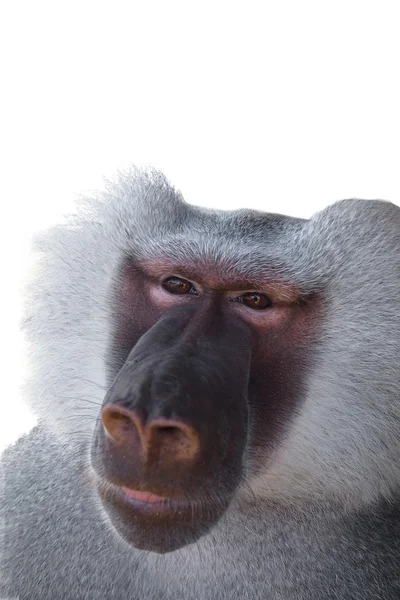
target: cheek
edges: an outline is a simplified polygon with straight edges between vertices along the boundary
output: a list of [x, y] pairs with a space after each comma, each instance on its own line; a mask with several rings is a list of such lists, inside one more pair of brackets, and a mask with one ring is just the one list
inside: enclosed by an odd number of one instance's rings
[[108, 382], [112, 381], [126, 360], [131, 351], [140, 339], [161, 317], [163, 310], [154, 305], [147, 296], [143, 283], [138, 276], [134, 280], [132, 276], [123, 278], [120, 284], [115, 287], [112, 308], [112, 319], [113, 323], [112, 332], [109, 343], [107, 367]]
[[268, 309], [263, 315], [256, 311], [244, 310], [240, 311], [240, 318], [248, 323], [251, 327], [253, 335], [253, 359], [258, 365], [263, 366], [271, 359], [278, 356], [287, 356], [288, 359], [295, 345], [303, 343], [305, 333], [307, 329], [307, 321], [301, 313], [296, 307], [288, 305], [282, 305]]
[[309, 363], [307, 357], [311, 356], [313, 347], [320, 336], [323, 313], [323, 305], [315, 298], [314, 301], [301, 304], [284, 305], [272, 310], [270, 315], [266, 315], [265, 319], [258, 324], [255, 345], [260, 362], [269, 360], [271, 358], [277, 357], [286, 362], [289, 373], [292, 360]]
[[140, 330], [140, 335], [152, 325], [161, 317], [163, 310], [163, 303], [160, 299], [164, 298], [164, 305], [168, 306], [168, 298], [165, 298], [167, 292], [161, 288], [162, 294], [158, 288], [162, 287], [152, 283], [150, 284], [146, 277], [132, 266], [128, 265], [122, 270], [120, 282], [114, 287], [114, 314], [116, 327], [119, 331], [120, 338], [131, 337], [131, 330]]
[[252, 471], [257, 472], [264, 469], [272, 452], [279, 446], [287, 433], [294, 416], [300, 409], [306, 398], [307, 382], [310, 361], [313, 358], [308, 345], [294, 339], [293, 332], [289, 327], [286, 332], [276, 336], [271, 335], [254, 351], [251, 378], [249, 388], [250, 433], [249, 446], [252, 450]]
[[294, 415], [301, 407], [307, 396], [307, 383], [320, 335], [322, 320], [322, 304], [316, 300], [312, 303], [290, 306], [280, 327], [267, 327], [262, 330], [258, 329], [254, 339], [251, 378], [249, 389], [249, 403], [252, 426], [252, 438], [250, 442], [258, 459], [258, 468], [262, 468], [271, 452], [279, 445], [292, 421]]

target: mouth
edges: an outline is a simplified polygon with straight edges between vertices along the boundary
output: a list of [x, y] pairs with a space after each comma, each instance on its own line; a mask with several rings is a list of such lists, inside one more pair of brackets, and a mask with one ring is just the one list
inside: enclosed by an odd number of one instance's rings
[[122, 491], [131, 499], [136, 500], [143, 503], [149, 503], [153, 504], [163, 502], [167, 499], [164, 497], [158, 496], [148, 491], [144, 491], [133, 490], [125, 487], [121, 487]]
[[180, 515], [184, 510], [188, 510], [196, 503], [170, 497], [160, 496], [148, 491], [142, 491], [134, 490], [124, 487], [119, 488], [120, 500], [125, 503], [126, 507], [138, 514], [158, 516], [167, 515]]
[[189, 501], [181, 497], [161, 496], [147, 490], [143, 491], [115, 485], [108, 481], [104, 480], [97, 480], [97, 489], [100, 496], [103, 500], [116, 506], [134, 515], [140, 516], [141, 515], [155, 518], [169, 515], [179, 519], [179, 516], [186, 512], [191, 512], [197, 503], [195, 500]]
[[162, 554], [174, 551], [182, 547], [196, 542], [199, 538], [208, 533], [222, 515], [226, 507], [206, 502], [198, 498], [189, 499], [180, 497], [161, 496], [149, 491], [136, 490], [114, 484], [104, 479], [99, 478], [96, 482], [97, 491], [104, 508], [114, 529], [126, 543], [138, 549]]

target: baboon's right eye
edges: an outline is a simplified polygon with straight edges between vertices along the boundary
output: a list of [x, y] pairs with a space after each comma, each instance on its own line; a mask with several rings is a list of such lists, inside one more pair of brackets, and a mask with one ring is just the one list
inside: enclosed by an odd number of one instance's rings
[[183, 295], [188, 294], [196, 294], [196, 291], [192, 284], [188, 281], [177, 277], [170, 277], [163, 282], [163, 287], [169, 292], [173, 294]]

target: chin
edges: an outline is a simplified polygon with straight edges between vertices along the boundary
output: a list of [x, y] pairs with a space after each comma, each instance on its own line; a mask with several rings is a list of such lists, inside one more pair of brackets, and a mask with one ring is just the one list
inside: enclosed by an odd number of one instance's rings
[[100, 480], [97, 484], [97, 490], [103, 506], [113, 527], [122, 539], [130, 545], [140, 550], [162, 554], [172, 552], [196, 542], [200, 538], [206, 535], [214, 527], [225, 512], [229, 504], [228, 499], [224, 506], [218, 505], [202, 500], [185, 501], [173, 499], [162, 498], [158, 501], [145, 501], [136, 499], [127, 494], [122, 487], [118, 487]]

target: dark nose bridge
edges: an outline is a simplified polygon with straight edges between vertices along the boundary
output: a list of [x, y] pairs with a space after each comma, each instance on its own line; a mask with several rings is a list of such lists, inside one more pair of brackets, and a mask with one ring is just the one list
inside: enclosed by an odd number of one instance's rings
[[187, 306], [170, 311], [148, 330], [133, 349], [105, 399], [102, 412], [102, 424], [110, 460], [129, 482], [144, 480], [148, 482], [179, 485], [180, 478], [190, 486], [192, 467], [207, 472], [208, 465], [224, 461], [232, 449], [231, 439], [241, 449], [245, 439], [244, 433], [247, 421], [247, 407], [246, 400], [251, 352], [251, 331], [229, 316], [222, 315], [217, 303], [211, 298], [197, 307]]
[[[187, 307], [181, 316], [175, 314], [169, 325], [176, 331], [176, 336], [163, 347], [158, 357], [154, 356], [154, 367], [152, 373], [154, 377], [153, 389], [164, 389], [167, 393], [172, 392], [176, 382], [175, 396], [178, 396], [178, 387], [184, 394], [186, 386], [190, 387], [192, 395], [197, 396], [200, 391], [205, 395], [209, 395], [200, 380], [211, 382], [216, 379], [221, 380], [226, 374], [236, 372], [236, 382], [243, 384], [249, 374], [251, 355], [252, 351], [251, 334], [249, 327], [236, 318], [226, 314], [222, 311], [217, 297], [210, 294], [198, 307]], [[156, 338], [158, 324], [153, 327]]]
[[[199, 305], [179, 307], [170, 311], [148, 331], [134, 347], [106, 397], [105, 403], [120, 404], [133, 409], [137, 409], [148, 418], [160, 418], [187, 417], [196, 419], [199, 404], [207, 413], [212, 396], [218, 397], [217, 389], [224, 375], [235, 373], [236, 394], [239, 387], [246, 388], [251, 354], [250, 330], [235, 319], [222, 314], [216, 297], [210, 296]], [[230, 382], [224, 382], [225, 391], [230, 387]]]
[[207, 340], [209, 338], [215, 339], [219, 334], [220, 338], [223, 335], [224, 323], [223, 315], [216, 296], [209, 295], [193, 313], [182, 332], [180, 342], [184, 345], [188, 344], [190, 345]]
[[[239, 319], [228, 314], [222, 310], [218, 296], [210, 293], [193, 312], [176, 339], [175, 348], [183, 353], [194, 350], [204, 354], [213, 353], [215, 359], [220, 359], [223, 352], [225, 360], [238, 351], [247, 362], [249, 363], [252, 349], [251, 334], [249, 326]], [[226, 354], [227, 349], [231, 350]]]
[[166, 351], [175, 351], [185, 345], [194, 345], [199, 338], [205, 339], [215, 327], [212, 326], [218, 318], [219, 313], [217, 305], [214, 310], [213, 302], [207, 301], [197, 306], [194, 304], [183, 306], [177, 306], [170, 310], [166, 313], [144, 333], [131, 350], [126, 362], [129, 364], [150, 356], [156, 353], [159, 354]]

